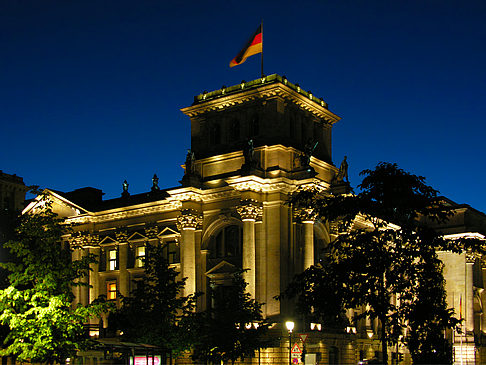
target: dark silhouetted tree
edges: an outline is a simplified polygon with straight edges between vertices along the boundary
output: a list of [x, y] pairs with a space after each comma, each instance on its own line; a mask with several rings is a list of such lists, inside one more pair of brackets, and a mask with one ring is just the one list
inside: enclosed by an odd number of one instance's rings
[[181, 296], [185, 285], [185, 279], [177, 280], [178, 273], [175, 268], [171, 267], [163, 255], [163, 251], [160, 244], [147, 244], [146, 249], [146, 254], [144, 262], [145, 274], [142, 279], [136, 282], [136, 288], [131, 292], [129, 297], [122, 298], [121, 308], [110, 316], [110, 327], [123, 331], [122, 338], [127, 341], [154, 345], [169, 353], [176, 355], [190, 347], [194, 341], [195, 302], [197, 295]]
[[218, 286], [210, 292], [213, 306], [205, 312], [201, 314], [198, 331], [200, 336], [193, 349], [193, 359], [200, 362], [220, 363], [221, 361], [234, 363], [238, 358], [243, 359], [254, 356], [255, 351], [269, 346], [266, 334], [269, 326], [263, 320], [260, 303], [251, 298], [249, 293], [245, 292], [247, 284], [243, 278], [241, 272], [236, 272], [233, 277], [231, 286]]
[[[303, 190], [296, 193], [291, 200], [294, 207], [313, 208], [317, 216], [338, 228], [329, 246], [324, 267], [312, 267], [296, 278], [283, 295], [297, 298], [298, 309], [318, 317], [341, 316], [344, 309], [361, 308], [361, 312], [355, 319], [367, 316], [380, 321], [383, 362], [387, 364], [387, 346], [402, 341], [408, 345], [414, 362], [426, 357], [428, 362], [442, 362], [451, 355], [443, 340], [435, 338], [440, 333], [442, 337], [445, 329], [454, 327], [458, 322], [453, 317], [453, 311], [446, 307], [442, 264], [437, 256], [437, 249], [460, 252], [468, 246], [478, 249], [477, 242], [446, 241], [437, 233], [423, 224], [425, 217], [430, 222], [446, 222], [448, 213], [434, 189], [426, 185], [423, 177], [413, 175], [389, 163], [379, 163], [374, 170], [366, 170], [361, 173], [364, 177], [359, 187], [360, 194], [326, 195], [316, 191]], [[402, 336], [407, 327], [408, 338]], [[332, 299], [328, 297], [330, 293], [334, 294]]]

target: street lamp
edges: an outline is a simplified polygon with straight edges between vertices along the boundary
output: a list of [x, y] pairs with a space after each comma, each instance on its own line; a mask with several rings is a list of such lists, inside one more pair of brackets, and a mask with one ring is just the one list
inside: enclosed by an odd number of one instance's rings
[[287, 321], [285, 324], [287, 329], [289, 333], [289, 365], [291, 365], [292, 361], [291, 359], [292, 343], [292, 333], [294, 326], [294, 322], [292, 321]]

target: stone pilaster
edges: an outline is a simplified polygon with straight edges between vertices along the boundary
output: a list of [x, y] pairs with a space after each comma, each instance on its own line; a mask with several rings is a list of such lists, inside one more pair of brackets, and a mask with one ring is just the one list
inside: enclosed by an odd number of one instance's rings
[[183, 209], [180, 216], [177, 219], [177, 226], [181, 233], [181, 276], [187, 278], [184, 293], [185, 296], [196, 293], [196, 248], [195, 231], [202, 222], [202, 216], [194, 210], [190, 209]]
[[259, 203], [251, 199], [241, 200], [241, 204], [236, 209], [242, 220], [243, 224], [243, 258], [242, 267], [246, 270], [243, 276], [248, 285], [247, 290], [250, 294], [252, 298], [255, 298], [256, 290], [256, 257], [255, 234], [255, 222], [262, 214], [263, 209]]
[[88, 252], [96, 257], [97, 262], [90, 264], [89, 281], [90, 288], [89, 289], [89, 300], [90, 304], [93, 300], [97, 299], [100, 294], [99, 291], [99, 277], [98, 279], [99, 271], [98, 273], [99, 268], [99, 264], [98, 262], [100, 258], [100, 247], [91, 247]]
[[127, 269], [128, 255], [128, 241], [127, 243], [128, 236], [127, 232], [123, 231], [119, 231], [115, 233], [116, 239], [119, 243], [118, 252], [118, 261], [119, 277], [119, 281], [117, 284], [117, 288], [121, 295], [125, 296], [129, 296], [129, 285], [130, 281], [129, 274]]

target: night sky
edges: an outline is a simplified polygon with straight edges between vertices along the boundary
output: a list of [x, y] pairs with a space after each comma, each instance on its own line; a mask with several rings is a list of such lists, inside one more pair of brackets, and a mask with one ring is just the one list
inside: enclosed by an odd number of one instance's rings
[[190, 144], [190, 121], [179, 109], [191, 105], [195, 94], [259, 78], [261, 57], [255, 55], [241, 65], [230, 69], [228, 65], [263, 19], [263, 43], [266, 74], [279, 73], [327, 102], [331, 111], [343, 118], [333, 128], [333, 161], [338, 167], [344, 155], [348, 156], [350, 180], [354, 187], [360, 182], [359, 172], [382, 161], [395, 162], [403, 169], [426, 177], [426, 182], [451, 199], [486, 212], [484, 139], [486, 134], [486, 1], [409, 0], [363, 1], [334, 0], [268, 1], [206, 1], [84, 0], [40, 1], [2, 0], [0, 4], [0, 110], [1, 139], [0, 170], [23, 177], [26, 184], [67, 191], [87, 186], [103, 189], [106, 199], [121, 196], [123, 180], [128, 180], [131, 194], [149, 191], [154, 172], [160, 177], [160, 188], [176, 187], [183, 174], [182, 164]]

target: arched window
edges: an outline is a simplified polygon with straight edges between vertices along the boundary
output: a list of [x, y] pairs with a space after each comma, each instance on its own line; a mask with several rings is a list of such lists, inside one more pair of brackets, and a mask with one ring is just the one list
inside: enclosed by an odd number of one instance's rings
[[241, 266], [242, 244], [242, 229], [237, 225], [231, 225], [223, 228], [212, 238], [209, 247], [209, 258], [213, 260], [215, 264], [223, 259], [230, 262], [235, 265]]
[[220, 144], [221, 142], [221, 133], [219, 124], [213, 124], [210, 126], [209, 135], [209, 140], [211, 145]]

